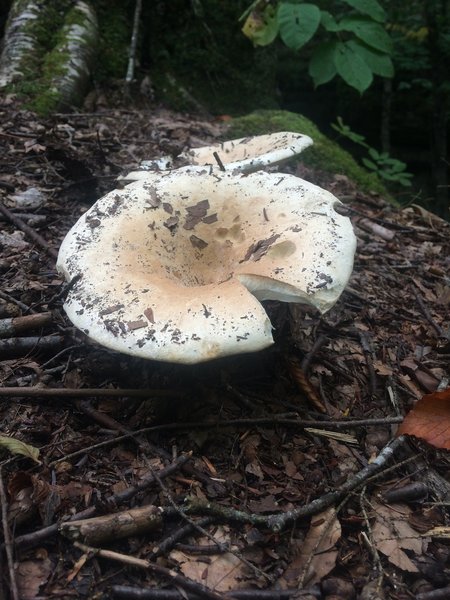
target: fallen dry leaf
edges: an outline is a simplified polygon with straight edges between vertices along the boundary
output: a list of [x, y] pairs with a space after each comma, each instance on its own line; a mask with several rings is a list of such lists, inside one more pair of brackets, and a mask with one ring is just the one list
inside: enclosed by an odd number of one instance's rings
[[38, 594], [41, 586], [46, 583], [52, 571], [53, 567], [52, 563], [48, 557], [41, 560], [28, 560], [19, 563], [16, 570], [16, 576], [21, 600], [33, 600]]
[[408, 506], [396, 503], [395, 507], [391, 507], [373, 502], [372, 506], [376, 519], [375, 523], [372, 529], [372, 536], [377, 550], [386, 556], [391, 563], [404, 571], [415, 573], [420, 572], [416, 566], [405, 552], [405, 550], [411, 551], [416, 556], [420, 556], [426, 549], [427, 541], [409, 525], [408, 520], [412, 511]]
[[[241, 581], [244, 575], [244, 564], [234, 555], [229, 552], [212, 557], [205, 558], [201, 556], [192, 556], [180, 551], [176, 550], [170, 553], [170, 558], [178, 562], [182, 573], [187, 577], [217, 592], [224, 592], [238, 588]], [[223, 543], [229, 542], [229, 538], [225, 529], [219, 529], [214, 536], [217, 541]], [[210, 540], [204, 539], [199, 541], [199, 545], [204, 544], [211, 544]]]
[[416, 405], [407, 415], [397, 431], [397, 435], [401, 435], [405, 434], [414, 436], [423, 440], [436, 447], [446, 449], [450, 449], [450, 387], [445, 390], [425, 395], [417, 401]]
[[336, 515], [335, 507], [331, 507], [325, 511], [313, 517], [309, 530], [304, 541], [301, 545], [299, 554], [286, 569], [280, 581], [281, 585], [288, 588], [297, 587], [300, 583], [312, 585], [318, 582], [324, 577], [335, 567], [338, 551], [335, 546], [341, 535], [341, 527]]

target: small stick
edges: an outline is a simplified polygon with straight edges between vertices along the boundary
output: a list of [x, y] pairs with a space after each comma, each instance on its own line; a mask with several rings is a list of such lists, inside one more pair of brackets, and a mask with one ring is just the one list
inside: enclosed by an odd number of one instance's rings
[[381, 225], [369, 221], [369, 219], [364, 218], [359, 220], [355, 222], [360, 228], [381, 238], [386, 241], [391, 241], [395, 238], [395, 233], [391, 230], [387, 229]]
[[292, 377], [300, 389], [317, 411], [323, 414], [327, 414], [327, 409], [315, 389], [310, 382], [302, 368], [296, 359], [291, 356], [288, 360], [289, 371]]
[[76, 542], [73, 544], [85, 553], [115, 561], [123, 564], [153, 572], [185, 590], [207, 600], [224, 600], [222, 595], [190, 579], [180, 575], [175, 571], [164, 567], [156, 563], [143, 559], [141, 559], [113, 551], [95, 548]]
[[[19, 397], [62, 397], [66, 398], [87, 397], [127, 397], [146, 398], [154, 396], [163, 397], [181, 397], [185, 394], [178, 390], [146, 389], [94, 388], [81, 388], [77, 389], [67, 388], [49, 388], [27, 387], [0, 387], [0, 397], [4, 396]], [[35, 339], [33, 338], [18, 338], [21, 339]], [[36, 338], [41, 340], [44, 338]]]
[[[54, 349], [60, 346], [64, 343], [64, 337], [59, 335], [49, 335], [38, 337], [17, 337], [0, 340], [0, 359], [7, 359], [27, 354], [36, 351], [46, 351]], [[0, 395], [6, 395], [5, 390], [10, 388], [0, 388], [1, 390]], [[11, 388], [15, 390], [20, 388]], [[30, 388], [22, 388], [25, 389], [32, 389]]]
[[60, 529], [60, 533], [71, 540], [81, 540], [85, 543], [90, 544], [102, 544], [113, 540], [137, 535], [141, 535], [157, 529], [162, 526], [162, 510], [153, 505], [145, 505], [145, 506], [115, 513], [87, 519], [70, 521], [61, 524]]
[[[194, 595], [179, 592], [178, 590], [160, 589], [144, 589], [123, 585], [115, 585], [111, 587], [113, 598], [123, 600], [198, 600]], [[224, 592], [222, 598], [225, 600], [230, 598], [230, 593], [237, 600], [288, 600], [298, 594], [298, 599], [301, 600], [301, 596], [298, 589], [282, 590], [274, 590], [268, 589], [260, 590], [256, 589], [241, 589], [230, 592]], [[319, 597], [320, 591], [308, 590], [308, 597]]]
[[7, 208], [0, 202], [0, 211], [8, 220], [22, 231], [32, 240], [38, 245], [45, 250], [50, 257], [56, 260], [58, 255], [58, 253], [55, 249], [50, 247], [48, 243], [44, 238], [17, 216], [15, 215]]
[[8, 294], [1, 290], [0, 291], [0, 298], [8, 302], [11, 302], [17, 305], [22, 311], [34, 313], [35, 311], [33, 310], [28, 306], [19, 300], [16, 299], [12, 296]]
[[32, 315], [21, 316], [19, 317], [0, 319], [0, 338], [5, 338], [18, 335], [30, 329], [43, 327], [51, 323], [52, 319], [52, 312], [45, 312], [41, 313], [37, 313]]
[[369, 387], [371, 397], [376, 397], [377, 387], [377, 379], [375, 371], [373, 364], [373, 350], [371, 346], [369, 337], [364, 331], [359, 331], [360, 342], [366, 361], [367, 368], [369, 376]]
[[16, 573], [16, 568], [14, 564], [13, 549], [13, 542], [11, 536], [11, 532], [9, 528], [7, 500], [2, 473], [0, 467], [0, 498], [2, 521], [3, 535], [8, 567], [11, 596], [12, 600], [20, 600], [20, 598], [15, 575]]
[[429, 311], [424, 302], [415, 289], [411, 289], [424, 316], [429, 323], [434, 329], [438, 335], [440, 337], [449, 339], [449, 335], [443, 329], [432, 317]]
[[302, 371], [306, 374], [309, 368], [311, 362], [314, 357], [323, 345], [325, 345], [329, 340], [324, 334], [320, 334], [315, 341], [311, 349], [308, 353], [303, 359], [301, 363], [301, 367]]
[[[180, 540], [185, 538], [195, 530], [194, 526], [189, 523], [181, 527], [166, 537], [153, 548], [150, 555], [151, 559], [155, 559], [160, 556], [169, 552], [173, 549]], [[205, 527], [214, 522], [214, 517], [203, 517], [196, 522], [196, 526]]]
[[212, 153], [221, 171], [226, 171], [225, 167], [218, 153], [216, 151]]

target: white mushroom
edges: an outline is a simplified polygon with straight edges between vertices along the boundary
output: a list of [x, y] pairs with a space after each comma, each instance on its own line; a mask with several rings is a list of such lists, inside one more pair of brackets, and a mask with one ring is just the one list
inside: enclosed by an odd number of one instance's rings
[[217, 165], [217, 158], [213, 155], [216, 153], [226, 170], [236, 170], [248, 173], [253, 172], [267, 166], [273, 166], [285, 161], [300, 153], [314, 142], [311, 138], [302, 134], [290, 132], [279, 132], [264, 135], [241, 138], [224, 142], [220, 144], [191, 149], [179, 155], [179, 158], [184, 158], [192, 165]]
[[[226, 170], [239, 171], [250, 173], [268, 166], [275, 166], [299, 154], [306, 148], [313, 144], [313, 140], [306, 135], [290, 132], [279, 132], [271, 134], [241, 138], [227, 141], [220, 144], [190, 149], [180, 154], [177, 158], [190, 165], [201, 166], [211, 165], [216, 166], [221, 163]], [[118, 180], [129, 182], [145, 179], [149, 171], [166, 169], [172, 167], [171, 158], [165, 156], [160, 159], [149, 161], [143, 161], [141, 165], [142, 169], [128, 173], [126, 176], [120, 176]]]
[[125, 189], [111, 192], [96, 202], [68, 233], [60, 249], [57, 268], [69, 280], [81, 275], [69, 293], [64, 307], [72, 322], [94, 340], [114, 350], [146, 358], [181, 363], [195, 363], [223, 356], [259, 350], [273, 344], [271, 323], [260, 301], [268, 299], [311, 304], [324, 313], [336, 302], [351, 275], [356, 238], [349, 220], [333, 209], [340, 202], [329, 192], [291, 175], [260, 172], [246, 175], [195, 167], [190, 167], [162, 174], [150, 174], [146, 180], [130, 184]]

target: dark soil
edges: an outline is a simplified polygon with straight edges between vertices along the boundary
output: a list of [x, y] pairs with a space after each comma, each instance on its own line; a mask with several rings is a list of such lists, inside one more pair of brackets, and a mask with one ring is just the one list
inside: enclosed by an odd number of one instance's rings
[[[1, 434], [39, 449], [39, 463], [23, 455], [31, 450], [1, 445], [3, 492], [0, 486], [4, 543], [0, 568], [5, 598], [218, 598], [228, 591], [234, 598], [437, 598], [434, 592], [450, 583], [450, 549], [442, 535], [423, 535], [434, 528], [447, 526], [450, 495], [448, 454], [411, 439], [394, 442], [394, 456], [382, 450], [395, 436], [397, 425], [419, 398], [449, 384], [450, 226], [416, 205], [396, 209], [377, 196], [364, 195], [342, 175], [313, 172], [297, 164], [285, 168], [328, 189], [345, 201], [359, 240], [353, 278], [336, 306], [323, 317], [311, 309], [268, 303], [267, 309], [276, 329], [276, 343], [268, 351], [188, 367], [134, 359], [97, 346], [71, 325], [62, 310], [63, 284], [55, 269], [55, 255], [67, 230], [96, 199], [116, 186], [116, 177], [137, 167], [140, 161], [208, 143], [224, 133], [225, 125], [163, 110], [111, 110], [96, 113], [56, 115], [46, 121], [15, 107], [13, 98], [0, 104], [0, 195], [2, 205], [0, 243], [0, 319], [7, 319], [50, 312], [41, 325], [22, 331], [7, 328], [0, 340], [0, 398]], [[108, 527], [109, 539], [90, 540], [66, 527], [62, 535], [60, 525], [72, 518], [108, 516], [119, 515]], [[154, 505], [155, 529], [148, 530], [149, 517], [123, 511]], [[119, 540], [124, 514], [137, 524]], [[97, 556], [91, 547], [118, 554]]]

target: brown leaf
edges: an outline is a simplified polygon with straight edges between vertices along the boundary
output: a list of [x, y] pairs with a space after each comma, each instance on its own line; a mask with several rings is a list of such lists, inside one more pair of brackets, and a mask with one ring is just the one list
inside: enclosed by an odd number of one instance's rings
[[39, 593], [40, 587], [47, 582], [48, 578], [52, 572], [53, 566], [49, 558], [45, 558], [42, 560], [28, 560], [19, 563], [16, 570], [16, 576], [21, 600], [33, 600]]
[[411, 511], [408, 506], [396, 503], [395, 508], [372, 502], [372, 506], [376, 517], [376, 521], [372, 529], [372, 536], [378, 551], [385, 555], [392, 564], [405, 571], [417, 573], [418, 569], [412, 561], [403, 550], [408, 550], [414, 553], [415, 555], [420, 556], [426, 548], [427, 541], [409, 525], [408, 521]]
[[[284, 573], [281, 579], [283, 587], [287, 586], [288, 588], [297, 587], [299, 583], [305, 579], [304, 574], [305, 568], [307, 571], [306, 578], [309, 586], [318, 582], [324, 577], [335, 567], [338, 552], [335, 545], [341, 536], [341, 527], [336, 515], [335, 507], [330, 507], [329, 509], [313, 517], [310, 528], [303, 543], [300, 547], [300, 554], [293, 560]], [[311, 561], [311, 554], [313, 557]]]
[[397, 431], [397, 435], [401, 435], [405, 434], [417, 437], [436, 447], [446, 449], [450, 449], [450, 387], [445, 390], [425, 395], [417, 402], [415, 406], [407, 415]]
[[[180, 551], [172, 551], [170, 555], [171, 559], [179, 563], [181, 572], [187, 577], [218, 592], [225, 592], [239, 587], [240, 582], [244, 575], [244, 564], [234, 555], [228, 552], [214, 557], [207, 561], [201, 556], [192, 556]], [[225, 530], [219, 528], [214, 537], [220, 542], [228, 542], [228, 536]], [[207, 543], [211, 544], [210, 540], [200, 540], [199, 545]]]

